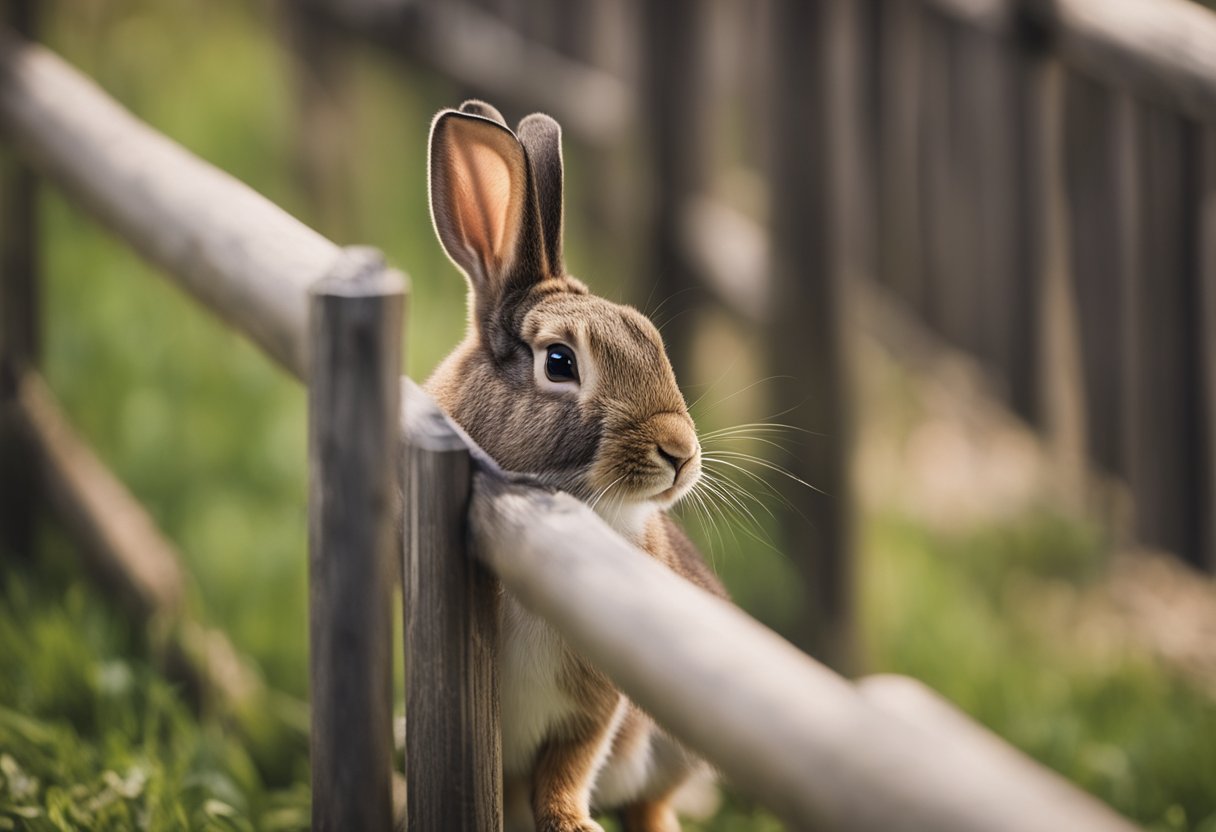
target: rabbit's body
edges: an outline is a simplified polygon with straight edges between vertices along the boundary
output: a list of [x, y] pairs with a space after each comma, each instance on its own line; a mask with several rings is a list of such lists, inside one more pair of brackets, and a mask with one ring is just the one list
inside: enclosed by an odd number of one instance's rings
[[[665, 511], [694, 485], [700, 474], [700, 447], [656, 327], [636, 310], [590, 295], [583, 284], [565, 273], [561, 260], [561, 165], [559, 128], [546, 116], [529, 116], [513, 135], [495, 109], [470, 101], [460, 110], [440, 113], [431, 131], [431, 207], [441, 242], [471, 283], [470, 326], [466, 338], [435, 372], [426, 385], [441, 406], [505, 469], [529, 473], [588, 502], [617, 531], [685, 578], [722, 597], [725, 593], [692, 544]], [[596, 830], [589, 807], [619, 811], [632, 832], [668, 832], [679, 827], [670, 803], [673, 793], [701, 763], [669, 737], [544, 622], [506, 595], [500, 607], [499, 671], [503, 761], [508, 828], [569, 832]]]

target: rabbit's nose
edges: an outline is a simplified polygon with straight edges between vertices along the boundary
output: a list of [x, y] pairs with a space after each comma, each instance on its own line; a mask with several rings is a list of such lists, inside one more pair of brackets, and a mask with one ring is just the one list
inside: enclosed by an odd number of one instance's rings
[[685, 465], [695, 456], [696, 450], [695, 443], [683, 438], [672, 437], [663, 439], [656, 444], [656, 449], [660, 457], [670, 465], [677, 476]]
[[690, 420], [684, 413], [664, 412], [651, 417], [648, 425], [655, 450], [659, 458], [671, 466], [676, 477], [689, 461], [695, 458], [699, 450], [696, 435]]

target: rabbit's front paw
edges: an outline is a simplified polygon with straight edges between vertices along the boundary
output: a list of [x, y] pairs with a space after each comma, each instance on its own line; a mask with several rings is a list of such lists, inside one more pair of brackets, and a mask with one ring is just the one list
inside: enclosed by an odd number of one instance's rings
[[567, 817], [563, 818], [548, 818], [537, 823], [537, 832], [604, 832], [603, 827], [589, 818], [580, 818]]

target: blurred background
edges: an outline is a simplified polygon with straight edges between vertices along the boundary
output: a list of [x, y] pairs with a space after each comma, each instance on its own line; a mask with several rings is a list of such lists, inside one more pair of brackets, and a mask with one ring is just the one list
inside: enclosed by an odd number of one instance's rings
[[[846, 675], [891, 671], [920, 678], [998, 734], [1152, 830], [1216, 830], [1216, 240], [1216, 131], [1211, 101], [1142, 70], [1117, 36], [1105, 57], [1076, 49], [1027, 3], [945, 1], [487, 0], [435, 3], [400, 0], [91, 0], [36, 3], [36, 36], [155, 129], [248, 184], [337, 242], [374, 244], [411, 277], [405, 365], [421, 381], [462, 335], [465, 283], [435, 241], [426, 206], [425, 149], [432, 114], [473, 95], [495, 103], [512, 122], [541, 109], [565, 128], [567, 265], [600, 295], [636, 305], [660, 324], [720, 484], [678, 511], [741, 607]], [[4, 550], [0, 576], [0, 829], [299, 828], [308, 826], [305, 392], [247, 343], [205, 315], [51, 186], [37, 192], [43, 370], [76, 426], [179, 550], [188, 575], [187, 625], [213, 663], [217, 638], [235, 671], [201, 691], [182, 681], [162, 628], [92, 579], [63, 531], [44, 517], [30, 551]], [[727, 789], [718, 807], [688, 829], [771, 830], [781, 823]], [[1216, 33], [1212, 15], [1195, 5], [1126, 0], [1125, 5]]]

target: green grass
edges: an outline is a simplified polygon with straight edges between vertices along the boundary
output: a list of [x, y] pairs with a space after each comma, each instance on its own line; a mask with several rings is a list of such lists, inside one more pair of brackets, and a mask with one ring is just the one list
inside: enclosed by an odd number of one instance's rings
[[[275, 689], [300, 698], [306, 694], [305, 420], [303, 392], [250, 346], [219, 325], [57, 193], [48, 189], [42, 208], [47, 321], [46, 372], [74, 422], [182, 551], [193, 578], [190, 603], [195, 616], [226, 631]], [[1216, 831], [1216, 705], [1197, 690], [1141, 653], [1097, 654], [1076, 633], [1051, 631], [1040, 599], [1099, 580], [1105, 567], [1098, 537], [1053, 516], [1035, 514], [959, 537], [935, 535], [910, 520], [884, 516], [865, 521], [861, 589], [867, 668], [909, 673], [930, 683], [986, 724], [1131, 816], [1159, 829]], [[133, 631], [106, 595], [84, 579], [70, 545], [47, 532], [34, 562], [0, 558], [0, 829], [300, 828], [308, 823], [307, 762], [296, 748], [294, 764], [263, 772], [236, 731], [214, 715], [197, 716], [182, 693], [159, 672], [145, 634]], [[233, 0], [124, 0], [100, 4], [52, 4], [45, 39], [153, 126], [300, 216], [310, 213], [292, 174], [291, 92], [286, 63], [260, 5]], [[378, 245], [413, 278], [406, 365], [420, 379], [457, 339], [464, 317], [464, 285], [434, 241], [426, 211], [423, 161], [430, 115], [457, 95], [442, 83], [410, 76], [380, 57], [359, 54], [353, 76], [353, 240]], [[802, 599], [788, 558], [744, 532], [696, 529], [740, 604], [778, 631], [791, 625]], [[621, 259], [601, 259], [585, 214], [568, 216], [571, 267], [609, 297], [623, 295]], [[698, 406], [698, 421], [707, 429], [748, 418], [749, 400], [729, 395], [764, 373], [742, 363], [721, 383], [691, 390], [711, 403]], [[690, 828], [752, 832], [781, 828], [769, 813], [730, 795], [716, 819]], [[576, 194], [586, 180], [572, 151], [570, 185]]]
[[1210, 696], [1137, 649], [1094, 650], [1082, 634], [1066, 627], [1067, 619], [1051, 613], [1052, 603], [1078, 604], [1078, 589], [1102, 574], [1101, 545], [1094, 535], [1056, 516], [1032, 514], [1011, 525], [954, 537], [934, 537], [910, 521], [887, 518], [869, 526], [863, 591], [870, 663], [878, 669], [909, 674], [923, 680], [1002, 736], [1131, 817], [1160, 830], [1216, 830], [1216, 704]]
[[142, 634], [132, 631], [93, 586], [82, 579], [70, 548], [53, 536], [40, 548], [38, 569], [29, 571], [6, 560], [0, 592], [0, 829], [69, 830], [307, 828], [309, 795], [299, 780], [268, 789], [244, 747], [216, 721], [199, 722], [180, 694], [150, 663]]

